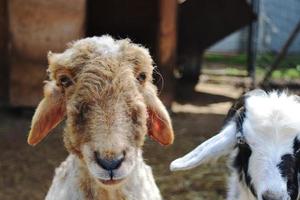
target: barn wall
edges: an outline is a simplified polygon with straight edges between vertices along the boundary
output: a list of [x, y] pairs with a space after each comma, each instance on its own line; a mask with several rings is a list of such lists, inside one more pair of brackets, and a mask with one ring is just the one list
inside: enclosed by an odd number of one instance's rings
[[[155, 63], [159, 65], [158, 57], [159, 36], [160, 24], [160, 11], [159, 0], [126, 0], [122, 1], [116, 0], [105, 1], [93, 0], [73, 0], [71, 5], [68, 1], [60, 0], [27, 0], [25, 5], [21, 0], [8, 0], [9, 28], [11, 48], [9, 60], [10, 66], [10, 76], [9, 89], [10, 104], [13, 106], [36, 106], [42, 96], [42, 82], [46, 75], [47, 61], [46, 59], [47, 51], [59, 52], [65, 49], [67, 42], [86, 36], [90, 36], [106, 34], [110, 34], [117, 38], [123, 38], [127, 37], [131, 38], [133, 42], [140, 43], [149, 48], [151, 53], [154, 57]], [[190, 0], [178, 6], [178, 41], [173, 41], [178, 43], [178, 54], [188, 56], [190, 52], [195, 53], [201, 52], [217, 40], [224, 37], [253, 20], [253, 15], [246, 3], [246, 1], [234, 0], [231, 3], [226, 1], [194, 0]], [[172, 76], [172, 68], [169, 69], [170, 73], [166, 75]]]
[[105, 1], [93, 0], [89, 0], [87, 8], [87, 35], [90, 36], [98, 35], [109, 34], [117, 38], [128, 38], [132, 39], [135, 43], [139, 43], [144, 45], [150, 49], [152, 55], [156, 54], [156, 49], [158, 32], [159, 18], [159, 0], [115, 0]]
[[7, 52], [8, 42], [7, 44], [8, 39], [7, 24], [8, 26], [7, 13], [7, 4], [6, 6], [7, 1], [5, 0], [0, 0], [0, 104], [6, 104], [8, 100], [8, 67]]
[[85, 27], [85, 0], [73, 0], [71, 5], [68, 1], [60, 0], [27, 0], [25, 5], [23, 0], [9, 0], [8, 7], [10, 23], [9, 28], [11, 41], [10, 74], [10, 104], [13, 106], [36, 106], [42, 96], [42, 89], [43, 81], [46, 76], [47, 62], [46, 57], [49, 50], [56, 52], [61, 52], [66, 48], [66, 44], [70, 41], [84, 37]]

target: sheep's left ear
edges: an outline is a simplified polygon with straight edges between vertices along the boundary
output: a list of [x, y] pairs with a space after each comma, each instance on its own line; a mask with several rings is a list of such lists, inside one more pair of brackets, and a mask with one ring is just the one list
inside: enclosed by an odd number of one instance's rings
[[31, 129], [28, 138], [28, 143], [31, 145], [35, 145], [48, 135], [48, 133], [60, 123], [64, 119], [65, 115], [65, 102], [63, 94], [62, 89], [55, 84], [55, 81], [50, 81], [45, 84], [44, 90], [44, 97], [38, 106], [33, 117], [31, 125]]
[[159, 143], [163, 145], [167, 145], [172, 144], [174, 140], [174, 136], [173, 129], [170, 117], [165, 107], [158, 97], [157, 96], [156, 92], [156, 88], [150, 84], [149, 84], [146, 89], [147, 93], [145, 95], [145, 100], [147, 105], [148, 113], [148, 135], [152, 138]]

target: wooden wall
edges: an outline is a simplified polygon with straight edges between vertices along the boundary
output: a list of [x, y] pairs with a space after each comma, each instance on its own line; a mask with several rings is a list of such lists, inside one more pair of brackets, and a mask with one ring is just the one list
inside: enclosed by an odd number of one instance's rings
[[[142, 44], [149, 48], [151, 53], [154, 57], [155, 64], [159, 65], [162, 74], [164, 78], [164, 89], [162, 94], [166, 104], [170, 104], [174, 90], [174, 82], [173, 71], [177, 63], [177, 57], [200, 53], [210, 45], [253, 20], [253, 16], [245, 0], [233, 0], [229, 2], [225, 0], [218, 1], [208, 0], [188, 0], [182, 4], [178, 5], [176, 0], [112, 0], [108, 1], [92, 0], [73, 0], [71, 5], [68, 1], [60, 0], [26, 0], [25, 4], [23, 0], [0, 0], [0, 102], [4, 99], [9, 99], [10, 106], [36, 106], [42, 96], [42, 83], [46, 75], [47, 62], [46, 57], [48, 51], [58, 52], [63, 51], [69, 41], [88, 36], [110, 34], [117, 38], [124, 38], [129, 37], [134, 42]], [[7, 55], [8, 40], [10, 48], [9, 55]], [[9, 61], [9, 70], [5, 67]]]
[[150, 48], [151, 54], [156, 54], [156, 46], [158, 30], [159, 16], [159, 0], [113, 0], [105, 1], [93, 0], [89, 0], [87, 7], [87, 36], [101, 35], [105, 34], [109, 34], [117, 38], [131, 38], [134, 42], [142, 44]]
[[7, 104], [8, 102], [8, 83], [9, 79], [8, 78], [8, 70], [9, 72], [8, 66], [7, 51], [8, 45], [7, 40], [8, 42], [8, 33], [7, 29], [8, 25], [7, 10], [7, 1], [5, 0], [0, 0], [0, 105]]
[[68, 42], [84, 37], [85, 29], [85, 0], [73, 0], [71, 5], [68, 1], [60, 0], [26, 0], [25, 4], [23, 0], [9, 0], [8, 4], [10, 41], [11, 45], [10, 60], [10, 105], [15, 106], [36, 106], [42, 96], [42, 89], [43, 81], [46, 77], [47, 61], [47, 52], [50, 50], [54, 52], [60, 52], [64, 50]]

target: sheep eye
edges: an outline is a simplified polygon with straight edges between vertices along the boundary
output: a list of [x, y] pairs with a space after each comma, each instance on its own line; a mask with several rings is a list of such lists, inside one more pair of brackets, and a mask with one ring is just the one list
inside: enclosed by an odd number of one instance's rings
[[137, 80], [141, 83], [145, 81], [146, 79], [146, 74], [143, 72], [142, 72], [137, 76]]
[[63, 86], [65, 88], [70, 87], [68, 86], [72, 85], [73, 82], [72, 82], [71, 78], [65, 75], [61, 75], [59, 78], [59, 85]]

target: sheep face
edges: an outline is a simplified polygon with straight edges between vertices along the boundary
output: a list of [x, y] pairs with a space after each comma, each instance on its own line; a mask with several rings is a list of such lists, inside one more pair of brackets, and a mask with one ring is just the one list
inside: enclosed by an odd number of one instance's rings
[[[300, 151], [300, 122], [299, 118], [300, 108], [300, 104], [297, 96], [274, 92], [269, 93], [259, 90], [246, 94], [243, 98], [243, 102], [237, 106], [232, 108], [229, 113], [230, 117], [224, 128], [219, 134], [202, 144], [193, 151], [184, 157], [174, 161], [171, 165], [171, 169], [175, 170], [191, 168], [217, 157], [217, 156], [231, 154], [231, 167], [233, 174], [241, 183], [243, 190], [248, 191], [249, 199], [268, 200], [296, 200], [298, 195], [298, 175], [300, 160], [299, 149]], [[243, 136], [243, 140], [238, 142], [240, 134]]]
[[152, 82], [152, 60], [147, 50], [126, 40], [115, 40], [108, 36], [82, 39], [74, 43], [65, 51], [59, 54], [50, 53], [48, 57], [49, 61], [50, 80], [45, 85], [45, 98], [41, 101], [33, 118], [31, 130], [28, 140], [29, 144], [36, 144], [42, 139], [66, 116], [66, 126], [64, 136], [65, 146], [70, 153], [75, 154], [82, 160], [91, 175], [101, 183], [108, 185], [119, 183], [135, 170], [137, 159], [141, 158], [141, 151], [146, 133], [163, 145], [171, 144], [173, 140], [173, 131], [168, 113], [156, 94], [156, 89]]
[[297, 199], [298, 193], [298, 171], [300, 158], [298, 154], [300, 147], [299, 142], [300, 130], [298, 113], [300, 112], [300, 104], [297, 100], [297, 96], [289, 96], [284, 93], [280, 94], [275, 92], [268, 94], [260, 92], [255, 94], [245, 97], [244, 113], [240, 113], [236, 116], [236, 120], [240, 120], [242, 131], [244, 135], [246, 144], [238, 146], [232, 155], [233, 161], [233, 168], [244, 180], [254, 196], [260, 199], [266, 200], [271, 199], [289, 199], [293, 200]]

